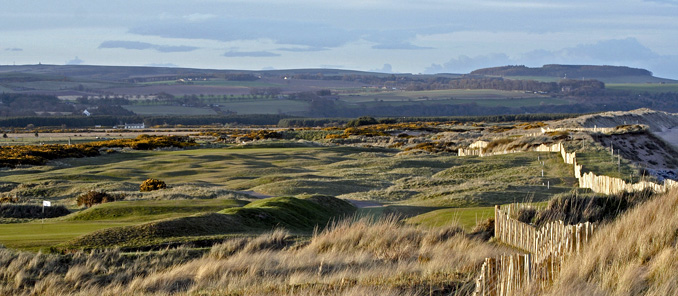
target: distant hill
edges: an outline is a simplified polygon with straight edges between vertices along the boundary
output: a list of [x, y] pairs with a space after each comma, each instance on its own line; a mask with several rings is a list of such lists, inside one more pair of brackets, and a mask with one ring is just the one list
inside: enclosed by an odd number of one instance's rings
[[[515, 77], [518, 78], [522, 77], [540, 80], [539, 78], [554, 78], [561, 79], [565, 78], [572, 79], [594, 79], [609, 83], [656, 83], [660, 82], [671, 83], [676, 83], [678, 81], [662, 78], [654, 77], [650, 71], [643, 69], [620, 66], [573, 65], [560, 65], [552, 64], [537, 68], [532, 68], [524, 66], [509, 66], [486, 68], [476, 70], [471, 72], [470, 75], [487, 76]], [[543, 79], [547, 81], [553, 79]]]
[[[81, 79], [112, 81], [119, 81], [137, 77], [167, 76], [208, 75], [241, 74], [264, 75], [317, 75], [332, 76], [355, 75], [390, 76], [391, 74], [351, 70], [333, 69], [297, 69], [275, 70], [237, 70], [233, 69], [229, 70], [207, 69], [164, 67], [132, 66], [107, 66], [85, 65], [49, 65], [41, 64], [39, 65], [20, 65], [14, 66], [0, 65], [0, 75], [6, 76], [10, 75], [16, 77], [18, 73], [49, 76], [63, 76]], [[412, 74], [396, 74], [396, 76], [412, 76]]]

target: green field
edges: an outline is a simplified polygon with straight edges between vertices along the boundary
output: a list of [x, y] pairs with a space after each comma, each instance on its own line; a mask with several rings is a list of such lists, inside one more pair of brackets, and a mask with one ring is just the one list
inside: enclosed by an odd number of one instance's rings
[[[266, 82], [261, 80], [253, 81], [229, 81], [222, 79], [212, 79], [204, 81], [200, 80], [196, 81], [191, 81], [190, 85], [218, 86], [240, 87], [244, 88], [257, 87], [276, 87], [281, 85]], [[185, 82], [179, 82], [174, 80], [172, 81], [162, 81], [144, 82], [138, 84], [140, 85], [185, 85]]]
[[133, 105], [123, 106], [123, 107], [137, 114], [142, 115], [213, 115], [217, 114], [214, 110], [207, 108], [188, 107], [178, 106], [161, 106]]
[[558, 82], [563, 79], [559, 77], [539, 76], [504, 76], [503, 78], [514, 80], [532, 80], [542, 82]]
[[291, 113], [308, 111], [310, 103], [305, 101], [288, 100], [266, 99], [260, 99], [262, 100], [246, 101], [239, 101], [223, 102], [219, 103], [221, 109], [237, 112], [237, 114], [268, 114]]
[[553, 98], [549, 96], [515, 91], [485, 90], [462, 90], [454, 89], [452, 90], [416, 91], [396, 91], [372, 93], [364, 93], [341, 96], [341, 101], [346, 103], [349, 106], [353, 105], [380, 106], [403, 106], [415, 104], [420, 105], [451, 104], [449, 105], [475, 103], [481, 106], [496, 107], [524, 107], [544, 105], [557, 105], [572, 104], [568, 100]]
[[355, 103], [372, 101], [376, 100], [390, 101], [431, 100], [440, 100], [453, 98], [456, 99], [494, 99], [517, 98], [532, 98], [536, 97], [543, 98], [548, 98], [547, 96], [521, 92], [519, 91], [507, 91], [484, 89], [477, 90], [473, 89], [466, 90], [464, 89], [451, 89], [447, 90], [415, 91], [393, 91], [370, 93], [362, 93], [351, 95], [346, 95], [342, 96], [342, 100]]
[[678, 83], [668, 83], [664, 84], [656, 83], [627, 83], [625, 84], [606, 84], [606, 88], [614, 90], [622, 90], [636, 92], [641, 93], [646, 92], [651, 93], [674, 92], [678, 92]]

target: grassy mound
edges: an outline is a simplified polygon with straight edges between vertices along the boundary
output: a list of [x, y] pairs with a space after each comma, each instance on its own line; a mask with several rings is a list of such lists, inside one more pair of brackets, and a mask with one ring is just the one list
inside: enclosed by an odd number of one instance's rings
[[211, 200], [163, 200], [161, 201], [155, 200], [122, 201], [118, 202], [101, 204], [65, 217], [64, 219], [70, 221], [120, 220], [123, 221], [147, 221], [173, 217], [179, 215], [185, 215], [208, 212], [216, 212], [228, 207], [240, 207], [248, 202], [244, 201], [227, 199], [213, 199]]
[[335, 198], [327, 196], [313, 196], [304, 198], [284, 197], [269, 198], [254, 202], [243, 207], [226, 209], [216, 213], [210, 213], [151, 222], [139, 225], [111, 228], [98, 231], [79, 237], [63, 245], [66, 248], [97, 248], [114, 246], [131, 247], [145, 247], [170, 243], [179, 241], [184, 242], [195, 240], [210, 236], [249, 232], [260, 232], [279, 227], [286, 228], [293, 231], [310, 232], [318, 225], [323, 226], [334, 218], [352, 213], [355, 209], [351, 204]]
[[673, 191], [643, 204], [621, 216], [612, 223], [597, 231], [590, 245], [581, 253], [566, 261], [561, 274], [551, 291], [551, 295], [675, 295], [678, 290], [678, 249], [675, 244], [678, 239], [678, 220], [674, 218], [678, 213], [678, 191]]

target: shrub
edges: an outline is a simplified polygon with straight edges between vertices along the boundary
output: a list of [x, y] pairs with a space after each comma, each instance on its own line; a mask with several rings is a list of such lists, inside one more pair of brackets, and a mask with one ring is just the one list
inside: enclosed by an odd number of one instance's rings
[[377, 124], [379, 123], [375, 118], [368, 116], [363, 116], [356, 119], [354, 119], [350, 121], [346, 124], [346, 127], [356, 127], [360, 126]]
[[167, 187], [164, 181], [163, 181], [156, 179], [146, 179], [140, 186], [140, 191], [143, 192], [147, 192], [166, 188]]
[[0, 204], [5, 203], [16, 203], [18, 202], [18, 198], [17, 197], [13, 197], [9, 195], [2, 195], [4, 196], [0, 196]]
[[87, 207], [91, 207], [93, 205], [102, 203], [111, 202], [124, 199], [124, 195], [120, 194], [109, 194], [105, 192], [100, 192], [92, 190], [84, 194], [77, 197], [76, 201], [78, 206], [82, 206], [83, 205]]

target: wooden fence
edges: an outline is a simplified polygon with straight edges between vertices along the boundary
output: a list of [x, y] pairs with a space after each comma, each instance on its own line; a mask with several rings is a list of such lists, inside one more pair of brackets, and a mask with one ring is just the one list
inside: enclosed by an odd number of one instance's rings
[[[543, 289], [550, 285], [559, 273], [563, 262], [569, 256], [580, 252], [591, 239], [596, 229], [595, 225], [587, 222], [574, 225], [566, 225], [561, 221], [551, 222], [538, 229], [531, 225], [517, 220], [511, 217], [518, 214], [519, 205], [509, 205], [502, 209], [495, 205], [495, 238], [503, 243], [525, 251], [527, 254], [504, 255], [496, 258], [486, 258], [481, 268], [481, 272], [477, 279], [474, 296], [497, 296], [539, 293], [534, 291], [528, 291], [524, 289]], [[535, 146], [530, 151], [559, 153], [565, 163], [573, 166], [573, 172], [581, 188], [589, 188], [594, 192], [608, 195], [622, 192], [638, 191], [650, 189], [656, 192], [665, 192], [678, 186], [678, 182], [666, 179], [663, 184], [644, 181], [636, 183], [628, 183], [621, 179], [607, 176], [599, 176], [591, 172], [582, 173], [584, 167], [578, 163], [576, 153], [568, 153], [561, 142], [556, 144]], [[521, 152], [513, 150], [485, 153], [480, 149], [459, 149], [459, 155], [487, 156]], [[593, 132], [600, 132], [597, 128]]]
[[520, 254], [506, 255], [495, 258], [486, 258], [481, 268], [481, 272], [476, 281], [476, 288], [474, 295], [482, 296], [513, 295], [523, 292], [528, 285], [532, 288], [543, 288], [549, 285], [560, 271], [561, 265], [569, 255], [581, 252], [586, 244], [590, 241], [595, 231], [595, 225], [591, 223], [582, 223], [575, 225], [566, 225], [561, 221], [551, 222], [538, 229], [530, 225], [511, 218], [512, 213], [517, 215], [518, 205], [508, 205], [503, 211], [499, 206], [495, 206], [495, 238], [508, 245], [528, 252], [528, 254]]
[[[628, 183], [622, 179], [605, 176], [599, 176], [592, 172], [582, 173], [583, 169], [582, 165], [578, 164], [575, 152], [571, 153], [567, 152], [561, 142], [556, 144], [548, 145], [543, 144], [529, 149], [529, 151], [544, 152], [560, 153], [565, 163], [573, 165], [574, 176], [578, 181], [580, 188], [586, 188], [590, 189], [594, 192], [609, 195], [624, 192], [640, 191], [649, 189], [659, 193], [666, 192], [672, 188], [678, 187], [678, 182], [672, 180], [666, 179], [663, 184], [658, 184], [653, 182], [643, 181], [636, 183]], [[524, 150], [508, 150], [486, 153], [479, 149], [459, 149], [458, 156], [478, 156], [482, 157], [496, 155], [524, 152]]]

